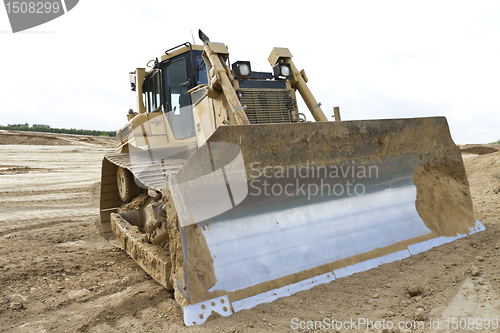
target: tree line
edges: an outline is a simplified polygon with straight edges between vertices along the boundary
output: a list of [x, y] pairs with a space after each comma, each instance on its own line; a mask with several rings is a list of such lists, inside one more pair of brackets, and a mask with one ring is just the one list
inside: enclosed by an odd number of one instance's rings
[[25, 131], [40, 132], [55, 133], [72, 134], [81, 135], [100, 136], [115, 137], [116, 133], [115, 131], [106, 131], [94, 130], [76, 129], [52, 128], [48, 125], [36, 124], [30, 127], [28, 123], [23, 124], [9, 124], [5, 126], [0, 125], [0, 130], [8, 130]]

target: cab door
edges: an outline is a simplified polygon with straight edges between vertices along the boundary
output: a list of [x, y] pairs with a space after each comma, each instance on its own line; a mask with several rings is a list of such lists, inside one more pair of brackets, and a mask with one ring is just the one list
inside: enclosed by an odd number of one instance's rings
[[182, 57], [167, 64], [163, 71], [165, 76], [164, 81], [166, 84], [166, 100], [165, 109], [166, 115], [175, 139], [180, 140], [195, 136], [192, 108], [190, 96], [188, 89], [190, 85], [190, 81], [188, 80], [186, 64], [186, 58]]

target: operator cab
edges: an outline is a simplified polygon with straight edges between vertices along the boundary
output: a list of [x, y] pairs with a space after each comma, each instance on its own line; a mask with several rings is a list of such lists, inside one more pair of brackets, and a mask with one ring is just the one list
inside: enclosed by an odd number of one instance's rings
[[142, 87], [144, 105], [147, 113], [156, 112], [165, 112], [168, 120], [171, 125], [171, 129], [176, 139], [183, 139], [191, 137], [195, 135], [190, 96], [188, 92], [191, 88], [208, 83], [205, 63], [202, 58], [203, 46], [186, 43], [174, 48], [167, 50], [160, 60], [156, 59], [153, 67], [146, 75]]

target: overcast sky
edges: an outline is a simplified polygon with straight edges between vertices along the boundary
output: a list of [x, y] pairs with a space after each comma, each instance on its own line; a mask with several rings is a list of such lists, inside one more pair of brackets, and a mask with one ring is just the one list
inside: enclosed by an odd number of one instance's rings
[[306, 71], [312, 91], [330, 119], [335, 105], [339, 106], [343, 120], [446, 116], [455, 143], [486, 143], [500, 139], [500, 1], [290, 1], [286, 2], [264, 1], [236, 2], [135, 0], [81, 0], [75, 8], [62, 17], [24, 32], [12, 35], [6, 11], [0, 8], [1, 71], [0, 88], [0, 125], [16, 123], [47, 124], [54, 127], [115, 130], [125, 124], [128, 108], [136, 109], [135, 95], [129, 89], [128, 72], [161, 55], [167, 49], [185, 42], [193, 42], [191, 30], [198, 44], [197, 32], [200, 27], [213, 41], [225, 43], [229, 48], [231, 61], [250, 60], [254, 71], [271, 71], [267, 59], [273, 47], [289, 47], [298, 68]]

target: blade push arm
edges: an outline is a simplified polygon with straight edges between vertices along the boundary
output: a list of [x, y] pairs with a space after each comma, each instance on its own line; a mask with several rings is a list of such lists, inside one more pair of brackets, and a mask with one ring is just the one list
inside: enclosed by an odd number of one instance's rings
[[225, 45], [217, 43], [211, 43], [206, 35], [203, 34], [200, 29], [199, 34], [204, 43], [204, 51], [203, 55], [205, 59], [210, 65], [210, 82], [206, 90], [207, 96], [212, 97], [219, 96], [221, 92], [229, 105], [238, 125], [246, 125], [250, 123], [247, 117], [235, 91], [231, 83], [230, 76], [232, 77], [230, 68], [224, 64], [223, 58], [228, 56], [229, 53]]
[[329, 121], [326, 117], [321, 108], [321, 103], [318, 103], [311, 92], [306, 83], [307, 81], [304, 71], [298, 71], [294, 64], [292, 60], [292, 55], [290, 51], [286, 48], [274, 48], [268, 59], [272, 67], [273, 66], [280, 62], [288, 63], [290, 66], [292, 74], [291, 80], [292, 86], [298, 90], [303, 99], [310, 111], [316, 121]]

